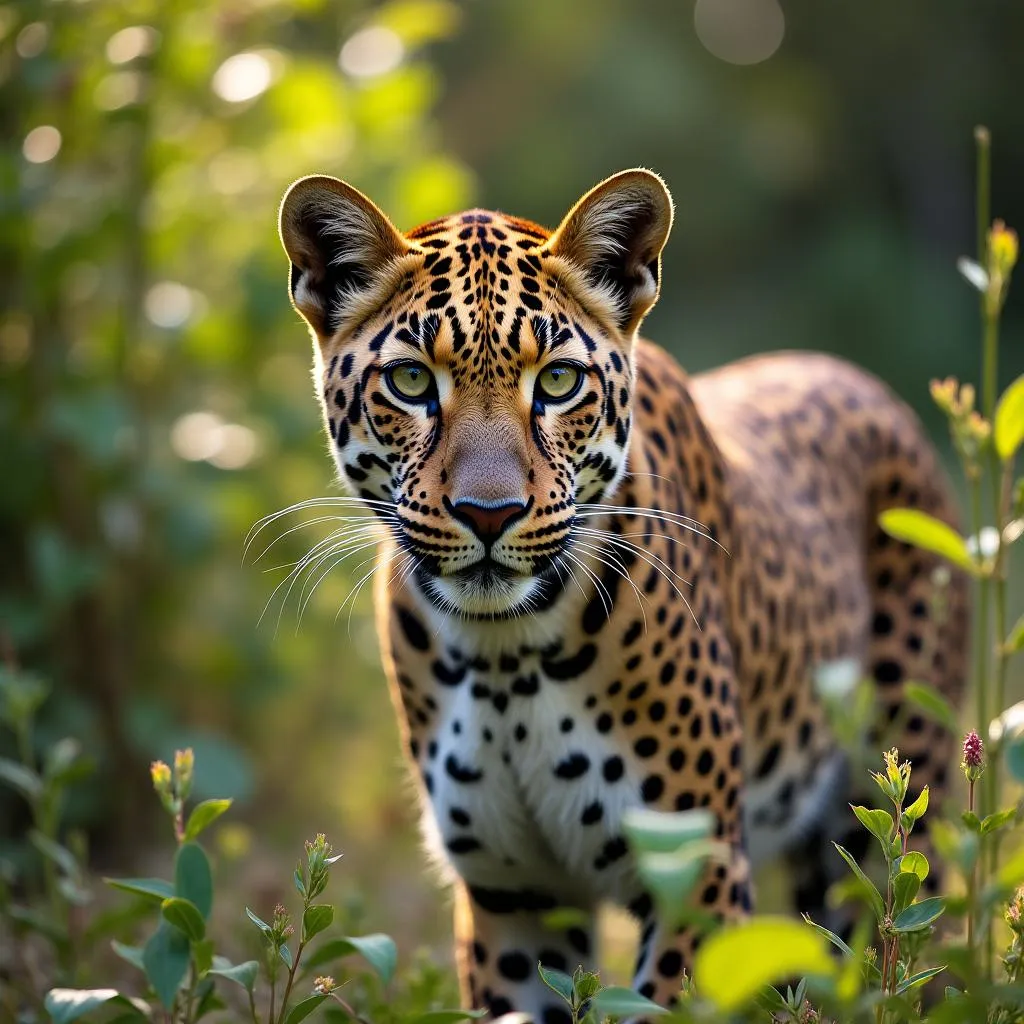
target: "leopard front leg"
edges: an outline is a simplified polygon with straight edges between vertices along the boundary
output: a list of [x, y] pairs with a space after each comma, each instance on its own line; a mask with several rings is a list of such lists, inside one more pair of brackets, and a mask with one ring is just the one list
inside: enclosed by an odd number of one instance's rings
[[[663, 919], [646, 893], [631, 905], [631, 909], [641, 920], [641, 938], [632, 986], [641, 994], [668, 1009], [678, 1003], [684, 971], [692, 971], [694, 956], [702, 936], [700, 930], [690, 925], [677, 926]], [[727, 862], [711, 865], [691, 898], [694, 907], [720, 921], [727, 922], [741, 919], [749, 913], [751, 906], [751, 886], [748, 860], [740, 848], [730, 847]]]
[[493, 1018], [514, 1011], [528, 1013], [537, 1024], [573, 1024], [568, 1008], [540, 978], [537, 963], [570, 973], [579, 965], [590, 968], [592, 964], [592, 928], [577, 925], [561, 930], [548, 929], [543, 922], [546, 911], [537, 905], [546, 903], [553, 907], [556, 901], [534, 891], [483, 889], [469, 886], [461, 880], [455, 884], [455, 934], [456, 960], [463, 1005], [487, 1009]]

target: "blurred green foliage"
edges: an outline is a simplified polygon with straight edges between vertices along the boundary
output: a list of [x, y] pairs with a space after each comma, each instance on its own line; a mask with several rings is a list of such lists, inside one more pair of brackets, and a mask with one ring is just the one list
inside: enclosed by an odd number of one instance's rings
[[[984, 120], [996, 139], [995, 214], [1024, 226], [1024, 134], [1014, 55], [1024, 30], [1022, 5], [914, 0], [884, 8], [787, 2], [784, 40], [771, 59], [749, 67], [728, 64], [706, 50], [694, 30], [693, 5], [669, 0], [474, 0], [338, 0], [21, 0], [0, 6], [0, 435], [0, 643], [4, 657], [50, 681], [54, 694], [42, 711], [40, 743], [75, 734], [98, 765], [97, 777], [73, 790], [67, 820], [88, 829], [100, 863], [147, 849], [144, 763], [193, 746], [210, 795], [231, 796], [255, 833], [224, 828], [225, 856], [251, 851], [246, 870], [260, 880], [264, 858], [320, 827], [346, 852], [353, 885], [380, 878], [374, 924], [418, 935], [439, 927], [415, 848], [412, 800], [399, 768], [395, 730], [377, 658], [368, 587], [335, 619], [360, 572], [342, 567], [324, 579], [299, 626], [295, 600], [261, 614], [282, 574], [261, 570], [293, 560], [318, 536], [315, 528], [290, 535], [257, 565], [242, 563], [243, 539], [254, 521], [294, 502], [335, 489], [309, 381], [309, 345], [288, 301], [274, 215], [284, 187], [298, 175], [323, 170], [366, 189], [402, 228], [473, 202], [553, 223], [588, 186], [616, 169], [641, 164], [660, 170], [676, 196], [679, 219], [665, 259], [665, 292], [646, 329], [693, 370], [764, 348], [816, 347], [865, 363], [924, 411], [928, 376], [976, 377], [976, 296], [955, 277], [955, 256], [973, 249], [971, 127]], [[1004, 315], [1004, 382], [1024, 368], [1022, 289]], [[0, 856], [15, 855], [29, 815], [17, 797], [0, 794]]]

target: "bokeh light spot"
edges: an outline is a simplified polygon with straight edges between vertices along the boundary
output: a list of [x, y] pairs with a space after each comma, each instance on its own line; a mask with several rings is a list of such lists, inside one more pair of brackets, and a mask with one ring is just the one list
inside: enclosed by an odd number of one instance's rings
[[114, 64], [123, 64], [150, 53], [155, 49], [158, 37], [158, 33], [149, 26], [130, 26], [117, 32], [110, 37], [106, 45], [106, 55], [109, 61]]
[[723, 61], [738, 65], [749, 65], [761, 62], [772, 56], [782, 43], [785, 30], [785, 16], [777, 0], [697, 0], [694, 12], [694, 20], [697, 36], [708, 51]]
[[24, 157], [30, 162], [38, 164], [45, 163], [55, 158], [60, 150], [62, 142], [61, 134], [56, 127], [49, 125], [42, 125], [31, 130], [24, 139], [22, 149]]
[[190, 289], [180, 283], [171, 281], [164, 281], [154, 284], [148, 291], [145, 298], [145, 311], [148, 318], [154, 325], [167, 329], [173, 329], [183, 326], [188, 320], [194, 309], [194, 301]]
[[357, 32], [346, 41], [341, 50], [339, 58], [339, 65], [346, 74], [358, 78], [367, 78], [382, 75], [394, 70], [399, 66], [404, 56], [404, 46], [397, 34], [384, 26], [372, 26]]
[[270, 85], [274, 74], [270, 62], [264, 54], [256, 52], [245, 52], [234, 55], [223, 62], [215, 73], [212, 85], [214, 92], [227, 102], [238, 103], [253, 99], [263, 93]]
[[143, 86], [143, 77], [134, 71], [121, 71], [104, 76], [97, 85], [93, 97], [96, 106], [102, 110], [113, 111], [138, 102], [142, 98]]
[[24, 59], [29, 59], [39, 55], [45, 48], [50, 34], [48, 26], [42, 22], [33, 22], [24, 26], [16, 37], [15, 48], [18, 55]]
[[217, 414], [209, 411], [199, 411], [182, 415], [173, 425], [171, 431], [171, 445], [176, 454], [187, 461], [207, 461], [221, 469], [230, 470], [239, 469], [250, 463], [258, 451], [258, 440], [254, 431], [244, 425], [224, 422]]

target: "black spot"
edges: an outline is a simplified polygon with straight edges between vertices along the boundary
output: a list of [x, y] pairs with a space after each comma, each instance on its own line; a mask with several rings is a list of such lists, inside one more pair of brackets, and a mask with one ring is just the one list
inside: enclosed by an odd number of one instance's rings
[[449, 809], [449, 815], [453, 823], [460, 826], [465, 827], [471, 825], [471, 820], [470, 816], [464, 809], [454, 806]]
[[714, 760], [712, 752], [708, 749], [704, 749], [701, 753], [697, 761], [697, 770], [700, 775], [705, 776], [711, 772], [713, 766]]
[[673, 979], [681, 976], [682, 970], [682, 956], [677, 950], [667, 950], [659, 959], [657, 963], [658, 972], [665, 978]]
[[874, 676], [877, 681], [882, 684], [889, 685], [899, 683], [903, 677], [903, 669], [898, 663], [892, 660], [881, 660], [874, 665]]
[[659, 744], [656, 738], [651, 736], [648, 736], [639, 738], [634, 745], [634, 750], [639, 757], [644, 758], [650, 758], [657, 752]]
[[574, 655], [557, 661], [544, 659], [541, 664], [544, 673], [553, 680], [564, 681], [575, 678], [587, 670], [595, 661], [597, 654], [597, 647], [591, 643], [586, 643]]
[[645, 779], [641, 785], [641, 795], [644, 802], [649, 803], [653, 802], [659, 799], [664, 790], [664, 783], [662, 778], [657, 775], [650, 775]]
[[766, 751], [755, 770], [755, 778], [763, 778], [770, 774], [774, 769], [781, 755], [781, 746], [777, 741]]
[[619, 780], [624, 774], [624, 764], [622, 758], [617, 755], [613, 755], [604, 762], [602, 769], [604, 779], [611, 784]]
[[479, 965], [485, 964], [487, 957], [486, 948], [478, 941], [474, 941], [472, 945], [472, 951], [475, 962]]
[[559, 903], [554, 897], [539, 891], [530, 889], [518, 890], [505, 890], [474, 886], [470, 886], [469, 893], [474, 902], [483, 909], [492, 913], [513, 913], [519, 911], [541, 911], [553, 909]]
[[447, 849], [453, 854], [465, 854], [473, 852], [481, 848], [480, 842], [473, 837], [469, 836], [457, 837], [451, 840], [447, 844]]
[[498, 972], [507, 979], [513, 981], [524, 981], [532, 974], [533, 965], [530, 959], [520, 951], [512, 951], [501, 954], [496, 961]]
[[405, 638], [412, 647], [420, 651], [425, 651], [429, 649], [429, 637], [423, 625], [418, 618], [405, 608], [399, 607], [397, 611], [399, 623]]
[[590, 766], [590, 761], [586, 754], [579, 752], [574, 752], [560, 762], [555, 769], [555, 776], [564, 779], [575, 779], [586, 773]]
[[448, 775], [454, 780], [461, 783], [473, 783], [479, 781], [483, 776], [482, 770], [474, 769], [459, 763], [454, 754], [449, 754], [445, 762], [445, 769]]
[[561, 1006], [545, 1006], [542, 1012], [542, 1024], [573, 1024], [572, 1016], [566, 1008]]
[[582, 812], [580, 820], [582, 825], [589, 825], [600, 821], [603, 816], [604, 810], [602, 803], [599, 801], [594, 801], [587, 806]]

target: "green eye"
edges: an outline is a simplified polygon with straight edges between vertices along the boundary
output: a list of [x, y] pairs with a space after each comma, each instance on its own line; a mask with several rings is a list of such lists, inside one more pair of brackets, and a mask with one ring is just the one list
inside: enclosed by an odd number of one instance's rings
[[387, 370], [387, 380], [393, 391], [400, 397], [412, 400], [423, 398], [430, 390], [433, 384], [433, 378], [431, 372], [423, 365], [416, 363], [402, 363]]
[[574, 394], [582, 380], [583, 375], [580, 369], [570, 364], [564, 363], [555, 363], [544, 368], [537, 377], [537, 388], [540, 398], [550, 400], [563, 400]]

